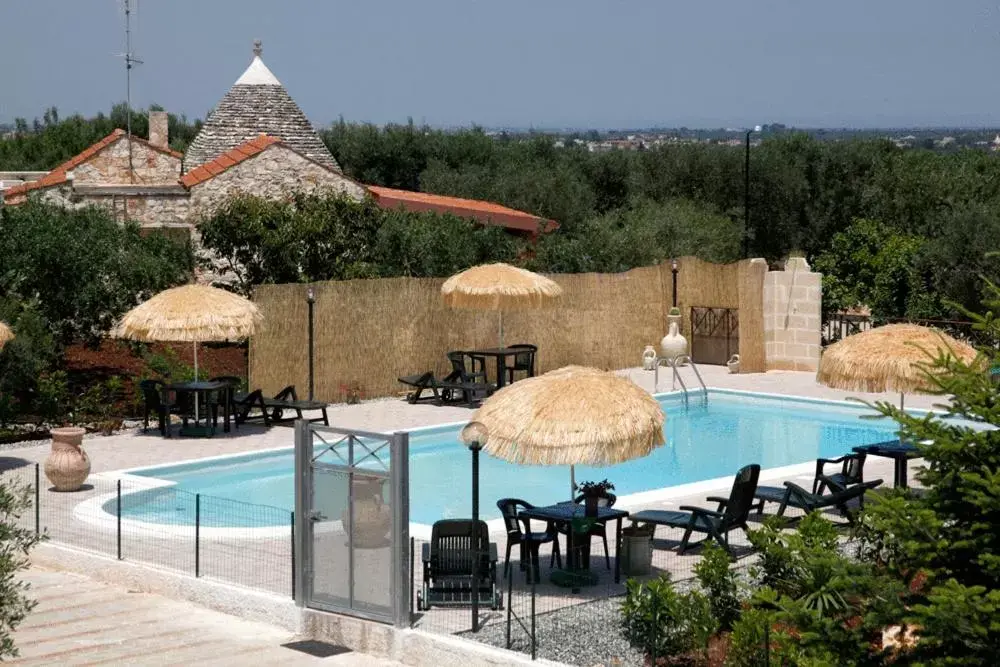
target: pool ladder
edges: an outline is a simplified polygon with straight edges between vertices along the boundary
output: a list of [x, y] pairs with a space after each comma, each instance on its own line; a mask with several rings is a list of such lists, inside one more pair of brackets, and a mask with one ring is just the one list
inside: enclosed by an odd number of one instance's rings
[[672, 390], [676, 388], [677, 383], [681, 384], [686, 408], [689, 407], [689, 391], [678, 370], [678, 365], [682, 364], [686, 361], [694, 371], [701, 388], [704, 403], [707, 404], [708, 395], [706, 386], [696, 364], [688, 353], [671, 358], [657, 357], [656, 361], [654, 379], [654, 393], [658, 390], [659, 380], [659, 368], [664, 362], [671, 367], [673, 379], [672, 386]]

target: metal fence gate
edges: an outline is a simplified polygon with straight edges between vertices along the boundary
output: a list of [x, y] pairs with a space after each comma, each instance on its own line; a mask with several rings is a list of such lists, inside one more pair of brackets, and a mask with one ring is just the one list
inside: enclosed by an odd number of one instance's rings
[[691, 355], [694, 362], [700, 364], [725, 365], [733, 355], [739, 352], [739, 320], [738, 309], [732, 308], [704, 307], [691, 307]]
[[296, 579], [296, 598], [301, 606], [406, 626], [409, 622], [410, 604], [408, 473], [408, 433], [383, 434], [323, 426], [299, 420], [296, 424], [295, 453], [296, 513], [295, 517]]

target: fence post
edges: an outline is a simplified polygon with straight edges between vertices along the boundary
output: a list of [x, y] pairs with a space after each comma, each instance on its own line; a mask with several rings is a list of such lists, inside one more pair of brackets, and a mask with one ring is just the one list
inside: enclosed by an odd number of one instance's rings
[[195, 572], [196, 578], [200, 577], [200, 511], [201, 507], [200, 493], [195, 495]]
[[512, 586], [513, 570], [509, 566], [509, 562], [505, 561], [505, 567], [507, 570], [507, 598], [506, 631], [506, 649], [510, 650], [511, 644], [511, 632], [512, 610]]
[[40, 534], [40, 465], [36, 462], [34, 471], [35, 477], [34, 491], [35, 499], [34, 497], [35, 521], [35, 528], [36, 536]]
[[531, 652], [532, 660], [537, 660], [536, 626], [536, 584], [533, 576], [531, 587]]
[[120, 477], [117, 481], [116, 488], [117, 491], [116, 498], [117, 544], [117, 559], [122, 561], [122, 545], [121, 522], [121, 480]]
[[415, 611], [417, 607], [415, 597], [414, 571], [415, 555], [415, 538], [411, 536], [410, 541], [410, 569], [409, 586], [410, 608], [410, 624], [412, 628], [415, 618]]
[[295, 533], [295, 513], [293, 509], [290, 514], [291, 542], [291, 580], [292, 596], [293, 602], [296, 598], [296, 557], [295, 544], [296, 540]]

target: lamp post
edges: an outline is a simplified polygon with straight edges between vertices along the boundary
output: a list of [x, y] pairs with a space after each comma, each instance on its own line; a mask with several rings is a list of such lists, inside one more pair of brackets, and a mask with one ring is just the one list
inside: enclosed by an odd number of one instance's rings
[[758, 125], [746, 131], [745, 142], [744, 185], [744, 221], [743, 254], [744, 258], [749, 258], [750, 212], [749, 198], [750, 186], [750, 138], [752, 133], [761, 131], [762, 127]]
[[472, 455], [472, 539], [473, 561], [471, 586], [472, 600], [472, 632], [478, 632], [479, 626], [479, 570], [481, 561], [480, 552], [481, 548], [479, 530], [479, 451], [488, 439], [488, 430], [484, 424], [474, 421], [468, 423], [462, 430], [462, 440], [466, 442]]
[[678, 263], [676, 259], [672, 259], [671, 263], [672, 281], [672, 306], [677, 308], [677, 285]]
[[315, 293], [314, 289], [311, 285], [307, 290], [306, 295], [308, 306], [308, 400], [314, 400], [314, 315]]

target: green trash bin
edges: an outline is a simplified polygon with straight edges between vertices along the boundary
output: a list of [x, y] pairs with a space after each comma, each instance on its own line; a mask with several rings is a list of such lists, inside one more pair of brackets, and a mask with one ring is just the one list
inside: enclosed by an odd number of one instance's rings
[[627, 576], [640, 576], [650, 574], [652, 569], [652, 561], [654, 525], [648, 524], [640, 526], [633, 525], [622, 528], [621, 563], [622, 572]]

